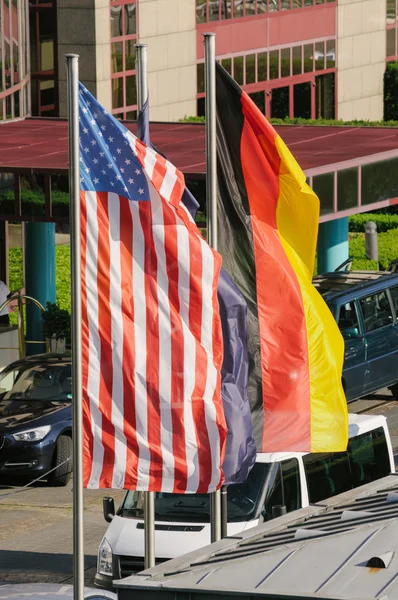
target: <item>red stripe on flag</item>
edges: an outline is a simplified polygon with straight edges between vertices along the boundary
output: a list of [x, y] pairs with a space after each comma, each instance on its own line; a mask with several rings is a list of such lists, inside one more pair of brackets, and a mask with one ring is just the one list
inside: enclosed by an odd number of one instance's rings
[[130, 201], [120, 196], [120, 252], [121, 290], [122, 294], [121, 307], [123, 318], [123, 383], [124, 397], [123, 401], [124, 409], [124, 433], [127, 445], [125, 484], [125, 489], [133, 489], [137, 486], [138, 471], [138, 448], [136, 426], [136, 412], [135, 408], [136, 396], [134, 374], [135, 356], [136, 352], [135, 345], [133, 287], [133, 259], [132, 255], [133, 241], [133, 228], [131, 211], [129, 205]]
[[163, 465], [162, 454], [160, 424], [159, 364], [160, 359], [159, 352], [159, 326], [157, 276], [157, 257], [154, 244], [152, 225], [152, 207], [151, 202], [139, 202], [139, 211], [141, 224], [145, 240], [145, 257], [144, 261], [145, 281], [146, 316], [146, 338], [147, 342], [146, 355], [147, 418], [148, 425], [147, 438], [148, 446], [151, 458], [151, 463], [149, 471], [149, 489], [161, 491], [162, 483], [162, 469]]
[[97, 272], [98, 306], [98, 323], [101, 349], [100, 354], [100, 379], [99, 406], [102, 416], [102, 440], [104, 451], [103, 462], [100, 480], [100, 487], [112, 487], [112, 482], [115, 454], [115, 428], [112, 422], [112, 395], [113, 377], [110, 296], [110, 258], [109, 235], [108, 194], [102, 192], [97, 194], [98, 247]]
[[180, 311], [180, 305], [178, 285], [179, 274], [178, 255], [178, 244], [175, 211], [162, 201], [165, 232], [165, 245], [167, 272], [169, 283], [169, 288], [168, 292], [170, 305], [171, 349], [171, 398], [172, 420], [172, 445], [175, 462], [175, 483], [174, 492], [186, 492], [188, 470], [186, 456], [186, 435], [184, 421], [185, 408], [184, 403], [184, 337]]
[[83, 404], [83, 456], [84, 486], [87, 487], [92, 468], [93, 448], [92, 421], [91, 421], [90, 404], [88, 394], [88, 383], [89, 339], [88, 314], [87, 306], [86, 257], [87, 246], [86, 242], [87, 220], [86, 195], [82, 190], [80, 193], [81, 245], [81, 259], [82, 299], [82, 370]]
[[[292, 449], [306, 451], [310, 446], [310, 403], [308, 347], [304, 309], [299, 283], [282, 245], [277, 226], [277, 209], [279, 194], [279, 181], [280, 159], [275, 143], [276, 134], [261, 114], [243, 92], [241, 99], [244, 121], [241, 143], [242, 168], [249, 200], [254, 245], [262, 375], [264, 416], [262, 452]], [[294, 418], [295, 428], [290, 432], [288, 444], [283, 432], [286, 422], [285, 416], [288, 420]]]
[[192, 396], [192, 407], [198, 450], [199, 472], [199, 484], [197, 493], [207, 493], [212, 476], [211, 448], [206, 424], [204, 397], [206, 385], [208, 364], [206, 352], [199, 342], [202, 336], [202, 289], [203, 261], [201, 246], [199, 238], [190, 234], [189, 239], [191, 262], [190, 285], [189, 318], [189, 327], [195, 338], [196, 351], [195, 356], [195, 385]]

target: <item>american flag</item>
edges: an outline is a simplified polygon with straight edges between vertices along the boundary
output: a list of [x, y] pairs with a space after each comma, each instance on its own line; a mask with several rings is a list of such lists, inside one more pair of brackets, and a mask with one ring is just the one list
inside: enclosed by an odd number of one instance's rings
[[79, 108], [80, 136], [81, 224], [83, 339], [84, 484], [92, 489], [104, 487], [182, 493], [204, 493], [214, 491], [223, 481], [222, 464], [226, 435], [226, 428], [220, 394], [220, 372], [222, 360], [222, 336], [216, 292], [221, 263], [220, 258], [206, 243], [180, 200], [184, 189], [184, 176], [170, 163], [140, 141], [100, 105], [81, 83]]

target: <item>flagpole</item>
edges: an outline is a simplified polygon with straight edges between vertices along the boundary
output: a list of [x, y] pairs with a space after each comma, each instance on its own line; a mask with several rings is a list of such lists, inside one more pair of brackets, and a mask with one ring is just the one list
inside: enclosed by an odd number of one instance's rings
[[80, 173], [79, 126], [79, 56], [75, 54], [66, 54], [67, 71], [68, 125], [69, 155], [70, 229], [71, 271], [72, 340], [72, 393], [73, 453], [73, 593], [74, 600], [84, 600], [84, 545], [83, 512], [83, 460], [82, 387], [82, 374], [81, 289], [80, 285], [81, 277], [80, 244]]
[[[206, 135], [206, 202], [207, 224], [207, 242], [217, 251], [217, 167], [216, 144], [216, 106], [215, 83], [215, 33], [204, 33], [205, 59], [205, 113], [206, 123], [205, 127]], [[210, 495], [211, 543], [221, 539], [221, 492], [218, 490]]]
[[[145, 569], [155, 566], [155, 503], [154, 492], [145, 492], [144, 499], [144, 528], [145, 544], [144, 565]], [[136, 71], [137, 93], [137, 101], [138, 111], [142, 110], [148, 96], [148, 77], [147, 44], [136, 44]]]

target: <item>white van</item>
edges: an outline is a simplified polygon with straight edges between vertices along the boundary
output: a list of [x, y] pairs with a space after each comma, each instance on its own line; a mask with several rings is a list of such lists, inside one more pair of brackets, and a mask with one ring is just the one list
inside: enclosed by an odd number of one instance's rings
[[[261, 453], [257, 455], [256, 462], [245, 483], [232, 485], [227, 488], [228, 518], [228, 535], [235, 535], [283, 513], [292, 511], [318, 502], [387, 475], [395, 470], [392, 448], [386, 418], [380, 415], [351, 415], [349, 417], [349, 444], [346, 452], [330, 454], [293, 453]], [[104, 497], [104, 517], [110, 523], [99, 549], [95, 585], [111, 589], [113, 579], [124, 578], [143, 568], [144, 560], [144, 523], [143, 518], [144, 496], [142, 492], [128, 491], [115, 515], [113, 499]], [[161, 562], [195, 550], [210, 543], [210, 503], [208, 495], [182, 495], [158, 492], [155, 497], [155, 543], [156, 561]]]

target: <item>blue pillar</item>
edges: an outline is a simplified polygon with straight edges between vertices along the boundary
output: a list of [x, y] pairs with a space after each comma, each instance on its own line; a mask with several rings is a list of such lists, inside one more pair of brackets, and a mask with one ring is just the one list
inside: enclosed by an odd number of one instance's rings
[[345, 217], [319, 224], [318, 243], [317, 249], [318, 255], [318, 274], [334, 271], [335, 269], [349, 257], [348, 236], [348, 217]]
[[[39, 301], [46, 308], [46, 301], [55, 302], [56, 296], [55, 273], [55, 223], [39, 223], [25, 223], [25, 293]], [[26, 309], [26, 340], [45, 340], [40, 309], [31, 302], [27, 300]], [[45, 344], [32, 344], [26, 343], [26, 355], [37, 354], [46, 350]]]

